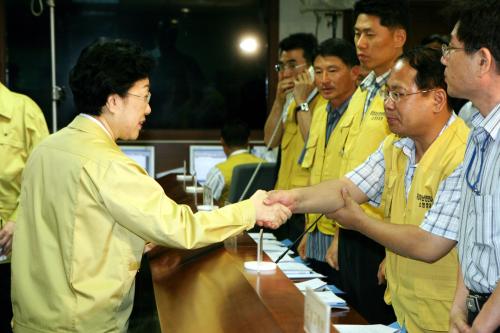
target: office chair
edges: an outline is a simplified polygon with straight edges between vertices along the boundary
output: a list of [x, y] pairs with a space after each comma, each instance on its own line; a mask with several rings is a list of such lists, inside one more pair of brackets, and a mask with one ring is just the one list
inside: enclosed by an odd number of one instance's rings
[[[238, 202], [249, 181], [253, 174], [258, 163], [253, 163], [251, 164], [245, 164], [236, 166], [233, 170], [231, 183], [227, 200], [231, 203]], [[256, 190], [260, 189], [268, 191], [273, 189], [276, 181], [275, 163], [262, 163], [262, 164], [253, 181], [242, 200], [247, 199], [253, 195]]]

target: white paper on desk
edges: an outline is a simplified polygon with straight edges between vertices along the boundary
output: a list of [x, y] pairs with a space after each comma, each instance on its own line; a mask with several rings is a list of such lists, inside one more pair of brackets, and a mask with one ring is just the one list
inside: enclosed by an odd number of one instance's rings
[[278, 263], [278, 265], [281, 270], [285, 272], [288, 271], [297, 271], [301, 272], [306, 271], [312, 271], [311, 268], [310, 268], [304, 264], [296, 262], [285, 262], [283, 263], [282, 262]]
[[[267, 232], [263, 233], [263, 240], [276, 240], [276, 237], [271, 233], [265, 233]], [[257, 241], [259, 238], [259, 233], [256, 233], [252, 232], [247, 234], [255, 241]]]
[[289, 271], [285, 272], [282, 272], [290, 279], [301, 279], [320, 278], [325, 278], [325, 276], [321, 274], [317, 273], [313, 271], [308, 271], [294, 272]]
[[335, 308], [346, 309], [350, 308], [347, 305], [346, 301], [336, 295], [330, 290], [325, 290], [327, 291], [314, 291], [317, 296], [324, 302], [328, 304], [330, 307]]
[[266, 239], [265, 242], [266, 245], [271, 246], [275, 246], [279, 247], [284, 248], [286, 249], [286, 245], [285, 245], [281, 242], [275, 239]]
[[301, 282], [295, 283], [296, 287], [301, 291], [305, 292], [306, 290], [306, 288], [310, 288], [314, 290], [323, 287], [327, 285], [327, 282], [325, 282], [319, 279], [320, 278], [316, 278], [314, 279], [313, 279]]
[[[274, 262], [282, 255], [283, 251], [265, 251], [265, 252], [271, 259]], [[289, 262], [295, 262], [295, 260], [287, 254], [280, 260], [280, 263]]]
[[398, 331], [397, 329], [387, 326], [379, 324], [375, 325], [334, 325], [337, 330], [341, 333], [394, 333]]
[[[263, 247], [264, 251], [277, 251], [282, 252], [286, 251], [287, 248], [286, 247], [282, 245], [270, 244], [266, 241], [264, 241]], [[294, 251], [290, 252], [293, 253], [293, 252]]]

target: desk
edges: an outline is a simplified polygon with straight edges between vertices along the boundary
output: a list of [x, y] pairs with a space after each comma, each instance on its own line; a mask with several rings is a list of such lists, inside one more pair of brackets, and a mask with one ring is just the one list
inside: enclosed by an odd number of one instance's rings
[[[271, 274], [258, 274], [246, 271], [243, 267], [243, 262], [256, 259], [256, 244], [248, 235], [244, 234], [225, 243], [194, 251], [176, 250], [157, 247], [149, 253], [149, 267], [158, 319], [161, 332], [189, 333], [194, 332], [214, 333], [225, 332], [303, 332], [304, 297], [291, 281], [279, 269]], [[333, 310], [332, 315], [332, 323], [347, 323], [366, 324], [365, 320], [353, 310], [347, 311]], [[192, 195], [185, 196], [181, 193], [173, 193], [171, 197], [177, 201], [189, 200]], [[145, 289], [138, 281], [136, 298], [140, 299]], [[178, 184], [172, 184], [165, 189], [176, 189]], [[163, 180], [161, 185], [166, 185], [171, 181]]]

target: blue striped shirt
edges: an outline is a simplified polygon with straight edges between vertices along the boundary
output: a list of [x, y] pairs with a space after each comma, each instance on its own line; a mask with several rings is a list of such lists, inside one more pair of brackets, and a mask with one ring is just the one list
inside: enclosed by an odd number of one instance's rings
[[461, 178], [462, 184], [461, 192], [462, 200], [457, 210], [460, 226], [458, 243], [459, 257], [465, 283], [468, 289], [481, 293], [490, 293], [494, 291], [500, 279], [500, 139], [499, 135], [500, 127], [500, 104], [497, 104], [485, 119], [477, 110], [472, 116], [471, 122], [474, 128], [469, 137], [466, 150]]
[[387, 82], [391, 71], [390, 70], [377, 77], [374, 71], [371, 71], [360, 84], [361, 91], [369, 90], [367, 96], [365, 100], [363, 111], [363, 116], [365, 115], [370, 105], [377, 93]]
[[316, 228], [314, 231], [307, 234], [306, 251], [306, 257], [309, 258], [324, 262], [326, 261], [325, 257], [327, 251], [333, 240], [333, 236], [325, 234], [321, 232]]

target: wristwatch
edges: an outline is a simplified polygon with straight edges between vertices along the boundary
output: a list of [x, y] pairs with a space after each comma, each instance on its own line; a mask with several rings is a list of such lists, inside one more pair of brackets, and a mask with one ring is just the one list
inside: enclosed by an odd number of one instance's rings
[[302, 103], [295, 108], [295, 111], [299, 111], [308, 112], [309, 110], [309, 106], [307, 102], [303, 102], [305, 103]]

